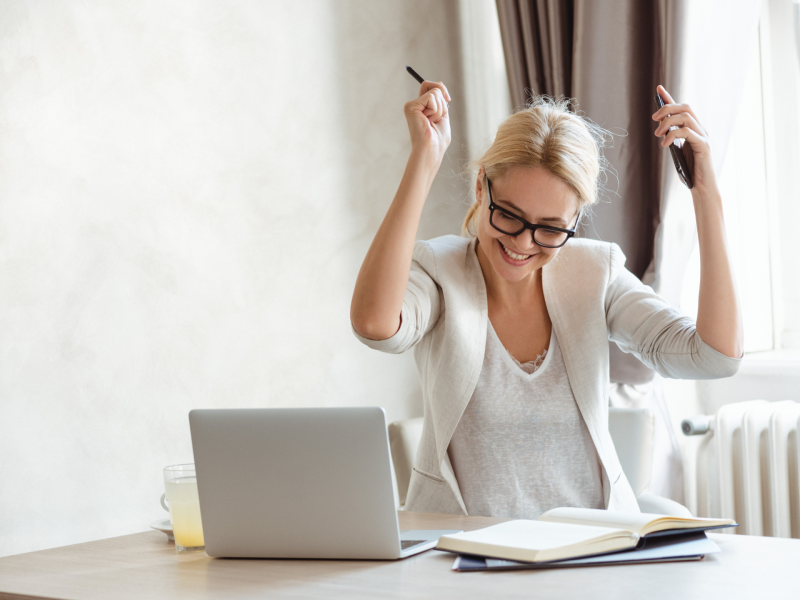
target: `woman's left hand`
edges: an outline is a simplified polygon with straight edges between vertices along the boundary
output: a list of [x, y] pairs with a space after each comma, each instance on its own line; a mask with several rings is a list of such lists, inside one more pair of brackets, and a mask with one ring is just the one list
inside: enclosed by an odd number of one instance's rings
[[[683, 150], [693, 182], [693, 191], [702, 192], [716, 185], [708, 134], [699, 122], [691, 107], [687, 104], [676, 104], [664, 87], [659, 85], [656, 90], [666, 104], [653, 114], [653, 121], [661, 121], [654, 133], [657, 136], [665, 136], [660, 145], [667, 147], [678, 139], [684, 139]], [[678, 127], [678, 129], [670, 131], [669, 127]]]

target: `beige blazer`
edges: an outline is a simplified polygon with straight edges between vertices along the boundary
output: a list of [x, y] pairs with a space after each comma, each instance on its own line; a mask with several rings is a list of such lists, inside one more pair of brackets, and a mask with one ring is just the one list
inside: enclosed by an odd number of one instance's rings
[[[623, 473], [608, 428], [609, 359], [608, 340], [613, 341], [665, 377], [700, 379], [727, 377], [737, 373], [740, 360], [727, 357], [704, 343], [696, 333], [695, 322], [676, 311], [624, 267], [625, 257], [616, 244], [573, 238], [543, 270], [544, 297], [562, 352], [571, 388], [601, 461], [605, 508], [639, 512], [635, 496]], [[483, 365], [488, 322], [487, 296], [483, 274], [475, 251], [476, 240], [451, 235], [415, 243], [411, 272], [402, 310], [402, 324], [392, 338], [375, 342], [355, 334], [366, 346], [386, 352], [400, 353], [414, 347], [417, 367], [421, 379], [424, 407], [423, 432], [407, 496], [406, 509], [415, 511], [458, 514], [468, 514], [447, 451], [452, 435], [473, 393]]]

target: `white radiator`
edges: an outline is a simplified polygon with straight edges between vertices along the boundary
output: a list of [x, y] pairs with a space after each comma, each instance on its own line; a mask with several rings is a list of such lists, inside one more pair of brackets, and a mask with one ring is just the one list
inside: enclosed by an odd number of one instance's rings
[[798, 425], [800, 421], [800, 404], [792, 401], [768, 402], [762, 399], [724, 405], [713, 417], [701, 416], [686, 420], [681, 424], [685, 435], [704, 435], [697, 456], [697, 516], [733, 518], [741, 525], [736, 529], [726, 530], [731, 533], [800, 538], [800, 445], [798, 441]]

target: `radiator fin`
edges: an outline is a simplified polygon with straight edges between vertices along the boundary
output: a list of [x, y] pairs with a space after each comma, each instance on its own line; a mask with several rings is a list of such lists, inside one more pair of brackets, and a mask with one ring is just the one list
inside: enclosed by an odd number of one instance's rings
[[723, 530], [730, 533], [800, 538], [800, 447], [798, 432], [800, 424], [800, 404], [793, 401], [768, 402], [763, 399], [724, 405], [712, 419], [710, 428], [699, 446], [697, 471], [698, 479], [698, 515], [735, 519], [741, 526], [735, 530]]

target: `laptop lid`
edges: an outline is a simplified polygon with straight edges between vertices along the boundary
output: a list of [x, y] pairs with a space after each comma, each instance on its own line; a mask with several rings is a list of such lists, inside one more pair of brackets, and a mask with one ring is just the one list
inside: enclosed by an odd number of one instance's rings
[[389, 445], [384, 412], [380, 407], [265, 409], [207, 409], [190, 411], [189, 416], [206, 550], [209, 556], [219, 557], [389, 559], [400, 557], [399, 529], [394, 501]]

